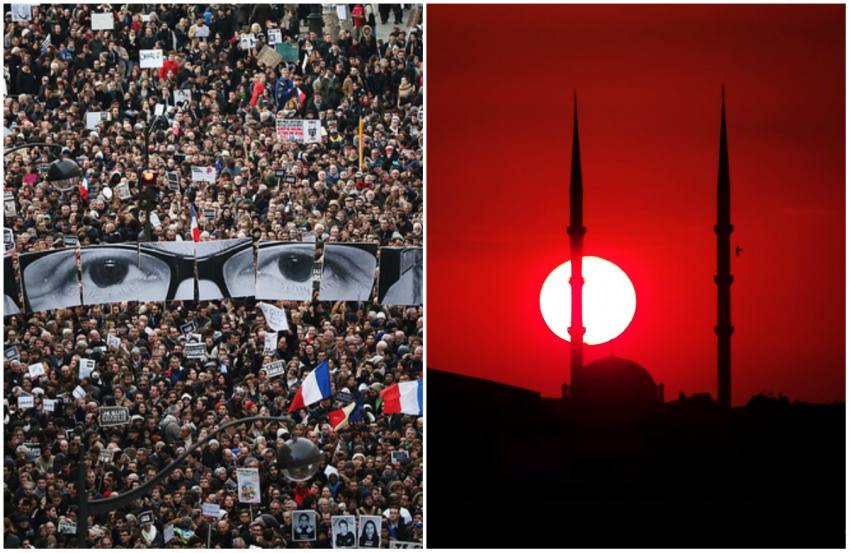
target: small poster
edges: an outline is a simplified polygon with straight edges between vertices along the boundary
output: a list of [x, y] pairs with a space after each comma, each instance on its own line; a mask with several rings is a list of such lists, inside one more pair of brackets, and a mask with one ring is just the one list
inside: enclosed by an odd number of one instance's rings
[[293, 541], [313, 541], [317, 539], [317, 533], [315, 520], [316, 514], [316, 510], [295, 510], [292, 514], [293, 527], [292, 528], [292, 535]]
[[162, 50], [156, 49], [151, 49], [149, 50], [139, 50], [139, 64], [141, 68], [159, 68], [163, 67], [163, 54]]
[[20, 355], [18, 350], [16, 346], [12, 346], [4, 350], [4, 358], [8, 360], [19, 359]]
[[243, 50], [248, 50], [254, 48], [256, 44], [256, 38], [251, 34], [241, 34], [240, 37], [240, 44]]
[[394, 466], [398, 467], [403, 461], [409, 461], [409, 453], [405, 450], [397, 450], [391, 452], [391, 462]]
[[359, 527], [358, 548], [380, 548], [380, 532], [382, 521], [381, 516], [364, 515], [359, 516]]
[[237, 468], [238, 501], [245, 503], [261, 503], [260, 490], [260, 484], [259, 469], [255, 468]]
[[127, 407], [111, 406], [101, 407], [99, 409], [100, 426], [104, 427], [111, 426], [116, 426], [129, 423], [129, 410]]
[[202, 217], [206, 219], [213, 220], [217, 217], [217, 214], [215, 208], [204, 208], [201, 213], [202, 213]]
[[186, 345], [184, 349], [186, 357], [192, 359], [202, 359], [206, 358], [206, 347], [204, 343], [190, 343]]
[[289, 330], [288, 322], [286, 316], [286, 311], [264, 302], [260, 302], [259, 305], [261, 308], [268, 327], [275, 331], [284, 331]]
[[268, 355], [274, 353], [277, 347], [277, 337], [276, 333], [266, 333], [264, 339], [264, 349], [263, 354]]
[[280, 29], [269, 29], [267, 32], [268, 39], [268, 43], [273, 46], [278, 43], [282, 42], [282, 35]]
[[213, 167], [209, 166], [192, 166], [192, 182], [207, 182], [214, 183], [216, 179], [216, 173]]
[[277, 43], [275, 46], [275, 51], [282, 55], [282, 60], [292, 62], [297, 62], [299, 58], [299, 51], [297, 43], [292, 42], [290, 43]]
[[201, 26], [196, 28], [196, 35], [194, 35], [198, 38], [204, 38], [209, 37], [210, 32], [210, 28], [204, 25]]
[[44, 367], [43, 363], [36, 363], [28, 366], [29, 373], [29, 377], [32, 379], [44, 375], [45, 373]]
[[23, 21], [29, 21], [32, 19], [31, 10], [31, 4], [11, 4], [12, 22]]
[[174, 535], [174, 524], [170, 524], [163, 529], [163, 538], [165, 544], [169, 543], [173, 539]]
[[214, 503], [208, 503], [204, 502], [203, 505], [203, 515], [207, 517], [218, 518], [220, 512], [220, 508], [218, 504]]
[[17, 211], [16, 205], [14, 200], [6, 200], [4, 203], [4, 213], [7, 217], [11, 217], [16, 215]]
[[113, 462], [114, 458], [114, 450], [108, 449], [102, 449], [98, 454], [98, 461], [104, 464]]
[[111, 121], [111, 116], [110, 112], [106, 111], [102, 111], [100, 112], [86, 112], [86, 129], [95, 129], [101, 121]]
[[42, 401], [43, 409], [46, 412], [54, 412], [56, 403], [57, 400], [44, 398]]
[[92, 30], [113, 30], [114, 26], [114, 18], [112, 12], [107, 12], [103, 13], [91, 13], [91, 20]]
[[182, 335], [187, 335], [191, 333], [196, 329], [196, 325], [194, 319], [180, 326], [180, 330]]
[[94, 359], [80, 359], [79, 364], [79, 378], [82, 379], [88, 378], [94, 370], [96, 362]]
[[317, 143], [321, 143], [321, 120], [304, 120], [303, 123], [304, 128], [303, 135], [303, 142], [306, 144]]
[[75, 235], [67, 234], [69, 235], [64, 235], [63, 239], [63, 243], [67, 246], [73, 246], [77, 244], [77, 236]]
[[17, 401], [17, 407], [20, 409], [28, 409], [34, 407], [34, 400], [33, 396], [18, 396]]
[[184, 102], [188, 102], [191, 101], [191, 90], [179, 89], [174, 91], [173, 92], [173, 96], [175, 105], [179, 105]]
[[121, 346], [121, 341], [119, 337], [114, 335], [109, 334], [106, 341], [107, 343], [107, 348], [113, 348], [117, 349]]
[[116, 186], [117, 194], [120, 199], [125, 201], [132, 198], [132, 194], [129, 187], [128, 183], [121, 181]]
[[5, 251], [8, 251], [14, 248], [14, 239], [13, 235], [12, 230], [8, 228], [4, 228], [4, 235], [3, 239], [4, 243]]
[[77, 533], [77, 526], [75, 522], [72, 522], [60, 520], [58, 524], [57, 533], [62, 534], [68, 534], [73, 535]]
[[[268, 46], [264, 46], [261, 50], [257, 57], [257, 60], [270, 67], [276, 67], [283, 59], [282, 55], [272, 48]], [[278, 29], [278, 33], [280, 32]]]
[[285, 373], [285, 363], [283, 360], [279, 360], [262, 366], [260, 370], [265, 370], [268, 378], [273, 378], [281, 376]]
[[355, 517], [352, 515], [347, 515], [343, 516], [332, 516], [332, 546], [334, 549], [357, 548], [357, 542], [355, 534]]
[[36, 173], [26, 173], [23, 177], [23, 182], [27, 184], [35, 184], [38, 180], [38, 174]]
[[168, 184], [169, 189], [176, 191], [180, 189], [180, 177], [179, 172], [173, 171], [166, 173]]
[[153, 523], [154, 519], [153, 512], [149, 510], [148, 511], [142, 512], [139, 516], [139, 525], [144, 526]]
[[86, 395], [86, 391], [80, 386], [79, 385], [73, 390], [72, 394], [75, 398], [80, 399], [85, 399]]

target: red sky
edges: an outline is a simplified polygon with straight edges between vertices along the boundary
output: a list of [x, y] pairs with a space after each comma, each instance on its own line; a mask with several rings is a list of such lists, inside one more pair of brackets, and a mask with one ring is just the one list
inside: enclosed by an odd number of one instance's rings
[[612, 343], [585, 347], [585, 362], [614, 353], [640, 363], [666, 387], [666, 398], [708, 391], [716, 399], [716, 237], [714, 233], [722, 83], [725, 87], [732, 198], [732, 248], [743, 247], [740, 257], [732, 256], [732, 375], [733, 405], [745, 404], [754, 393], [780, 392], [794, 400], [828, 402], [845, 399], [845, 9], [844, 5], [534, 6], [429, 5], [427, 9], [427, 366], [493, 380], [557, 396], [569, 375], [569, 345], [547, 329], [539, 310], [539, 289], [551, 269], [569, 259], [568, 218], [573, 91], [577, 90], [584, 189], [585, 253], [613, 261], [630, 276], [637, 292], [637, 311], [631, 326]]

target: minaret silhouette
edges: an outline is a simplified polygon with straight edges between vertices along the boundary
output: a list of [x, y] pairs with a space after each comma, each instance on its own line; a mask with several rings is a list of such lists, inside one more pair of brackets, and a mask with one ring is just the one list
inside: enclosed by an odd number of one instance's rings
[[577, 112], [577, 96], [574, 92], [574, 123], [570, 189], [570, 226], [566, 229], [570, 238], [571, 260], [571, 275], [570, 279], [571, 293], [571, 325], [569, 329], [571, 340], [571, 395], [581, 395], [581, 374], [583, 366], [583, 338], [585, 331], [583, 324], [582, 288], [584, 282], [582, 270], [583, 244], [583, 239], [586, 229], [583, 225], [583, 194]]
[[730, 264], [731, 259], [730, 236], [733, 230], [731, 223], [731, 199], [725, 114], [725, 90], [722, 89], [720, 152], [717, 191], [717, 223], [714, 229], [717, 236], [717, 272], [715, 279], [718, 289], [718, 304], [716, 334], [718, 338], [718, 389], [717, 404], [723, 408], [731, 408], [731, 338], [734, 328], [731, 323], [731, 285], [733, 281]]

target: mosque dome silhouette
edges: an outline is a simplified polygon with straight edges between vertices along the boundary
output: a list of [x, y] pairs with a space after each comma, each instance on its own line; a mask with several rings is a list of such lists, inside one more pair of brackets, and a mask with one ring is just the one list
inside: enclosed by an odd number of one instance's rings
[[649, 372], [637, 363], [627, 359], [612, 356], [592, 361], [583, 367], [580, 390], [576, 390], [583, 401], [625, 404], [647, 404], [659, 402], [659, 390]]

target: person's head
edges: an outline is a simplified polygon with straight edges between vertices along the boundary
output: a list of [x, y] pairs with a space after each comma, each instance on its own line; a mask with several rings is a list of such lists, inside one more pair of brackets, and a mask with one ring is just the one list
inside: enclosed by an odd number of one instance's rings
[[363, 531], [364, 535], [370, 538], [375, 536], [377, 533], [376, 526], [372, 520], [367, 520], [364, 525]]

